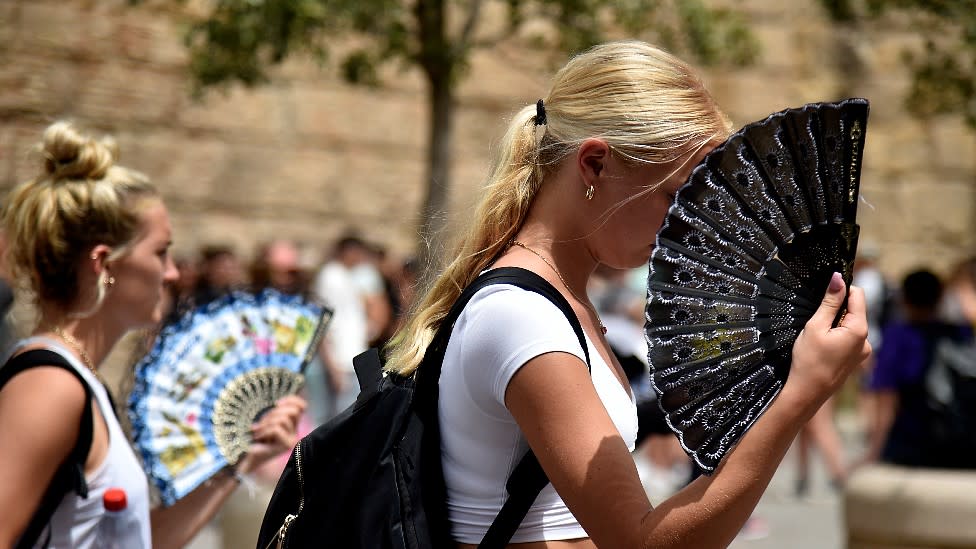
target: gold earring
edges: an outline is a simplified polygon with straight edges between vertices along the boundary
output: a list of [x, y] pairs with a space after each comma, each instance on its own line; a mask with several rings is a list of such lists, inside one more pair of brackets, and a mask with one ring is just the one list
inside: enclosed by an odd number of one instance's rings
[[110, 276], [104, 280], [104, 283], [106, 287], [110, 287], [114, 285], [115, 281], [114, 276]]
[[594, 193], [594, 187], [595, 186], [591, 185], [587, 188], [585, 195], [586, 200], [592, 200]]

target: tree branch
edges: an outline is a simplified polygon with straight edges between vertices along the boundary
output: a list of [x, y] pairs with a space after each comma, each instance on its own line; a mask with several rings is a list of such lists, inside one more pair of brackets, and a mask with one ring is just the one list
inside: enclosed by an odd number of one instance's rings
[[471, 0], [470, 7], [457, 43], [457, 49], [461, 52], [468, 48], [470, 44], [471, 38], [480, 16], [481, 8], [483, 0]]

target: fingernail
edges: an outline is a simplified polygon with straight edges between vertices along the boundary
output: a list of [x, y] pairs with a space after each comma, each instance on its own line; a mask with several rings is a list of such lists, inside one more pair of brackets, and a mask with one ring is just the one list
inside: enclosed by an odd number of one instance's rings
[[843, 286], [843, 279], [840, 273], [834, 272], [829, 284], [829, 292], [835, 293], [841, 290]]

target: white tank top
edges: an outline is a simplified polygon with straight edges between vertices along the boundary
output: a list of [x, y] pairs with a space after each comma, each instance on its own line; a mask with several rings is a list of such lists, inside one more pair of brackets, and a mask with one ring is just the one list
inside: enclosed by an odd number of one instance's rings
[[[89, 384], [103, 418], [108, 428], [109, 440], [108, 451], [104, 461], [86, 476], [89, 497], [82, 499], [74, 491], [67, 494], [55, 511], [50, 522], [50, 538], [49, 549], [97, 549], [96, 540], [99, 522], [104, 512], [102, 498], [107, 488], [121, 488], [125, 490], [129, 509], [139, 520], [141, 531], [142, 547], [132, 549], [149, 549], [151, 545], [149, 492], [148, 480], [117, 419], [105, 388], [99, 380], [64, 347], [52, 339], [37, 337], [19, 341], [8, 357], [24, 346], [39, 344], [65, 358], [71, 365]], [[40, 535], [38, 548], [48, 535], [48, 529]]]
[[[534, 357], [551, 352], [566, 352], [585, 360], [582, 348], [568, 321], [558, 308], [541, 295], [511, 285], [497, 284], [485, 288], [476, 293], [460, 315], [447, 347], [439, 385], [439, 420], [441, 431], [442, 462], [448, 498], [448, 512], [454, 539], [460, 543], [479, 544], [506, 499], [505, 483], [512, 470], [528, 449], [528, 445], [504, 401], [507, 385], [519, 368]], [[589, 537], [550, 483], [539, 495], [511, 540], [515, 543]], [[633, 452], [637, 431], [636, 403], [587, 337], [593, 385], [627, 447]]]

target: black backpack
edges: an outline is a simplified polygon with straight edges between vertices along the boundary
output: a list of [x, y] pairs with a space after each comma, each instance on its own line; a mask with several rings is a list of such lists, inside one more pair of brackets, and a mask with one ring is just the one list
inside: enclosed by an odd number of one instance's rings
[[[0, 389], [17, 374], [30, 368], [41, 366], [53, 366], [63, 368], [76, 376], [84, 388], [86, 395], [86, 401], [81, 418], [78, 437], [72, 451], [56, 471], [29, 523], [15, 545], [16, 549], [31, 549], [45, 530], [56, 509], [67, 493], [75, 492], [82, 498], [88, 498], [88, 489], [84, 468], [89, 453], [93, 435], [92, 390], [83, 377], [58, 353], [44, 349], [36, 349], [24, 352], [10, 359], [0, 370]], [[41, 546], [46, 547], [50, 540], [50, 530], [47, 537]]]
[[961, 335], [958, 327], [949, 327], [936, 337], [932, 352], [932, 358], [924, 379], [924, 389], [928, 414], [927, 429], [933, 446], [927, 449], [932, 458], [931, 466], [970, 469], [976, 468], [976, 343], [970, 335]]
[[[578, 337], [589, 364], [589, 356], [582, 328], [571, 307], [561, 294], [540, 276], [521, 268], [505, 267], [485, 272], [462, 292], [436, 333], [415, 376], [382, 375], [379, 353], [374, 349], [357, 357], [354, 362], [361, 389], [356, 403], [299, 441], [278, 483], [266, 512], [257, 544], [258, 549], [268, 548], [417, 549], [457, 547], [450, 533], [441, 458], [440, 433], [437, 419], [438, 387], [442, 363], [453, 325], [474, 293], [490, 284], [510, 284], [545, 296], [563, 312]], [[514, 469], [506, 484], [509, 496], [479, 547], [500, 548], [506, 546], [538, 494], [549, 482], [531, 449]]]

